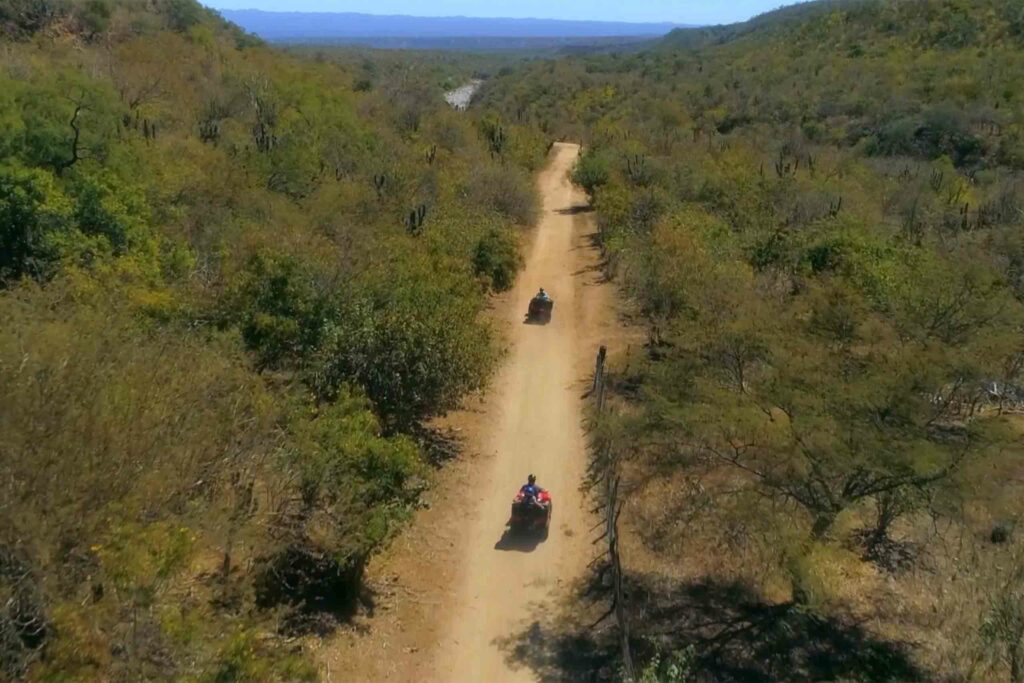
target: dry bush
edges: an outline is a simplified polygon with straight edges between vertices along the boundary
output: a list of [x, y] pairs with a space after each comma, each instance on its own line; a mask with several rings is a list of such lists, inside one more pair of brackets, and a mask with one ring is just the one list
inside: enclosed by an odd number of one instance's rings
[[482, 207], [493, 211], [520, 225], [526, 226], [535, 223], [539, 212], [539, 201], [536, 189], [532, 179], [527, 173], [515, 167], [487, 165], [473, 174], [468, 191], [471, 200]]
[[[181, 603], [180, 617], [191, 636], [182, 641], [167, 618], [201, 573], [221, 571], [234, 583], [231, 552], [237, 561], [264, 543], [267, 506], [256, 517], [253, 490], [282, 494], [286, 473], [270, 470], [268, 457], [281, 443], [279, 404], [224, 343], [201, 344], [167, 331], [148, 330], [121, 310], [68, 308], [40, 293], [20, 291], [2, 300], [3, 319], [13, 322], [0, 330], [0, 464], [9, 483], [0, 494], [0, 550], [6, 558], [1, 590], [18, 599], [19, 614], [33, 613], [43, 629], [36, 635], [21, 617], [22, 650], [13, 661], [9, 641], [5, 636], [4, 665], [11, 674], [46, 648], [47, 658], [34, 669], [39, 675], [60, 670], [81, 675], [103, 671], [128, 679], [216, 665], [218, 643], [234, 634], [209, 610], [213, 594]], [[202, 632], [207, 643], [198, 649], [187, 641]], [[19, 623], [10, 613], [0, 621]]]

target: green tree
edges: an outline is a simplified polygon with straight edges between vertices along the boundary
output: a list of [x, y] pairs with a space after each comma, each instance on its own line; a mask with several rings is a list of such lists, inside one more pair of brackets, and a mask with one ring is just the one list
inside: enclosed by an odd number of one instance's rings
[[573, 180], [587, 191], [589, 195], [593, 197], [597, 189], [608, 183], [610, 179], [612, 166], [611, 161], [606, 154], [591, 150], [582, 155], [573, 174]]
[[294, 258], [262, 254], [251, 259], [234, 292], [227, 300], [224, 314], [227, 320], [238, 321], [245, 344], [258, 355], [260, 366], [266, 368], [275, 367], [285, 362], [295, 363], [318, 348], [323, 338], [328, 312], [329, 302], [320, 290], [311, 274]]
[[0, 168], [0, 282], [7, 282], [26, 276], [44, 278], [51, 273], [61, 254], [61, 244], [71, 227], [71, 204], [57, 187], [54, 177], [46, 171], [4, 166]]
[[516, 274], [521, 266], [522, 258], [519, 252], [519, 245], [515, 234], [507, 230], [492, 229], [481, 238], [477, 245], [473, 259], [473, 265], [476, 275], [486, 279], [493, 290], [499, 292], [508, 291], [513, 285]]
[[489, 372], [493, 356], [490, 331], [477, 321], [475, 308], [444, 285], [417, 278], [411, 272], [408, 279], [393, 279], [370, 287], [342, 304], [337, 321], [329, 330], [314, 366], [312, 382], [322, 397], [332, 400], [344, 384], [352, 383], [362, 387], [387, 425], [392, 428], [407, 428], [427, 417], [442, 414], [456, 407], [461, 396], [481, 387]]

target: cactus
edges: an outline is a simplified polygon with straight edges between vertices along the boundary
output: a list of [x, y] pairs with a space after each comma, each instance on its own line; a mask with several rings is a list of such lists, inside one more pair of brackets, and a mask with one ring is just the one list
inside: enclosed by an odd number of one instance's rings
[[950, 188], [947, 197], [947, 204], [950, 206], [960, 203], [966, 190], [965, 186], [961, 183], [959, 183], [954, 187]]
[[780, 152], [779, 156], [775, 163], [775, 167], [776, 173], [779, 178], [790, 177], [794, 177], [799, 169], [800, 161], [799, 157], [797, 157], [791, 162], [787, 160], [784, 152]]
[[829, 210], [828, 214], [830, 218], [836, 218], [840, 213], [842, 209], [843, 205], [843, 197], [839, 196], [835, 201], [830, 201]]
[[634, 184], [642, 186], [647, 184], [650, 180], [647, 164], [647, 160], [646, 156], [637, 154], [632, 157], [627, 156], [626, 159], [627, 172], [630, 179]]
[[376, 174], [373, 178], [373, 183], [377, 194], [378, 200], [383, 200], [387, 183], [387, 177], [383, 174]]
[[501, 125], [496, 125], [488, 132], [488, 139], [492, 157], [496, 155], [500, 156], [504, 151], [507, 141], [507, 137], [503, 128]]
[[219, 141], [220, 133], [220, 121], [215, 119], [208, 119], [199, 122], [199, 132], [200, 140], [205, 143], [211, 143], [215, 144]]
[[414, 236], [418, 236], [423, 233], [423, 228], [427, 211], [426, 205], [422, 204], [411, 210], [406, 220], [406, 228], [409, 235]]

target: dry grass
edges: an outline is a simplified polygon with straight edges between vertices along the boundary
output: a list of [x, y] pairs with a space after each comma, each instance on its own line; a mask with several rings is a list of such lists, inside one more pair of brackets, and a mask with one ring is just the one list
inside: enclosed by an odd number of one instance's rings
[[[1006, 543], [993, 543], [990, 536], [996, 522], [1019, 519], [1024, 510], [1019, 470], [1008, 462], [986, 476], [990, 485], [980, 487], [973, 496], [958, 501], [961, 518], [940, 517], [924, 512], [902, 521], [892, 531], [892, 552], [905, 552], [910, 559], [909, 568], [892, 570], [865, 559], [855, 531], [872, 523], [870, 510], [858, 509], [841, 519], [829, 544], [812, 547], [804, 560], [817, 588], [814, 611], [844, 626], [856, 625], [866, 637], [903, 658], [919, 680], [996, 682], [1006, 680], [1009, 671], [990, 661], [979, 631], [996, 589], [1006, 580], [1024, 545], [1016, 534]], [[732, 471], [718, 470], [691, 478], [682, 473], [666, 476], [633, 463], [627, 474], [634, 491], [622, 517], [623, 559], [630, 576], [655, 577], [662, 586], [678, 587], [712, 585], [742, 587], [743, 600], [759, 602], [765, 609], [783, 609], [791, 598], [787, 557], [805, 531], [784, 526], [794, 518], [792, 509], [779, 509], [776, 517], [759, 500], [750, 500]], [[693, 631], [653, 621], [650, 611], [640, 610], [633, 623], [638, 637], [650, 632], [668, 636], [673, 648], [692, 643]], [[773, 680], [810, 680], [807, 669], [775, 670]], [[708, 656], [708, 651], [699, 645], [698, 656]], [[650, 601], [651, 592], [637, 600]], [[700, 609], [690, 603], [681, 609]], [[729, 633], [724, 624], [719, 635]]]

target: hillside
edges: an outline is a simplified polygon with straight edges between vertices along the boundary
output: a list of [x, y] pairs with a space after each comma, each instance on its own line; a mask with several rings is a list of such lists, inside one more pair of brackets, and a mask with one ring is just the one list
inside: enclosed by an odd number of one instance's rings
[[[606, 272], [630, 299], [629, 316], [648, 333], [645, 349], [618, 350], [613, 378], [615, 416], [594, 433], [598, 453], [614, 453], [625, 493], [623, 550], [634, 656], [655, 680], [1019, 681], [1022, 661], [1021, 485], [1024, 466], [1020, 329], [1024, 321], [1024, 105], [1018, 85], [1024, 81], [1024, 5], [992, 0], [854, 0], [801, 5], [730, 27], [675, 32], [650, 52], [532, 63], [488, 81], [478, 100], [482, 110], [556, 137], [583, 141], [585, 153], [575, 173], [597, 212]], [[547, 643], [528, 660], [536, 672], [573, 679], [579, 665], [614, 668], [620, 664], [616, 629], [581, 629], [568, 610], [519, 635], [516, 652]], [[596, 584], [581, 588], [580, 601], [600, 590]]]
[[0, 680], [89, 680], [294, 681], [318, 678], [303, 636], [327, 633], [359, 607], [365, 562], [401, 528], [431, 480], [439, 441], [425, 425], [487, 381], [500, 348], [499, 334], [480, 316], [492, 292], [510, 288], [519, 266], [519, 231], [533, 222], [538, 206], [530, 174], [543, 160], [547, 142], [526, 128], [459, 116], [443, 103], [441, 85], [430, 73], [300, 58], [277, 52], [190, 0], [93, 0], [55, 3], [15, 0], [0, 7], [0, 419]]
[[[663, 46], [669, 49], [681, 49], [727, 43], [747, 38], [754, 40], [784, 40], [820, 49], [821, 45], [813, 40], [831, 37], [847, 41], [868, 40], [882, 44], [887, 40], [897, 40], [904, 46], [922, 48], [957, 49], [973, 44], [986, 45], [1009, 38], [1020, 40], [1020, 5], [1014, 2], [944, 3], [893, 3], [882, 0], [818, 0], [813, 2], [803, 2], [768, 13], [739, 24], [696, 29], [682, 28], [674, 30], [664, 39]], [[837, 20], [841, 17], [842, 31], [837, 33]]]

